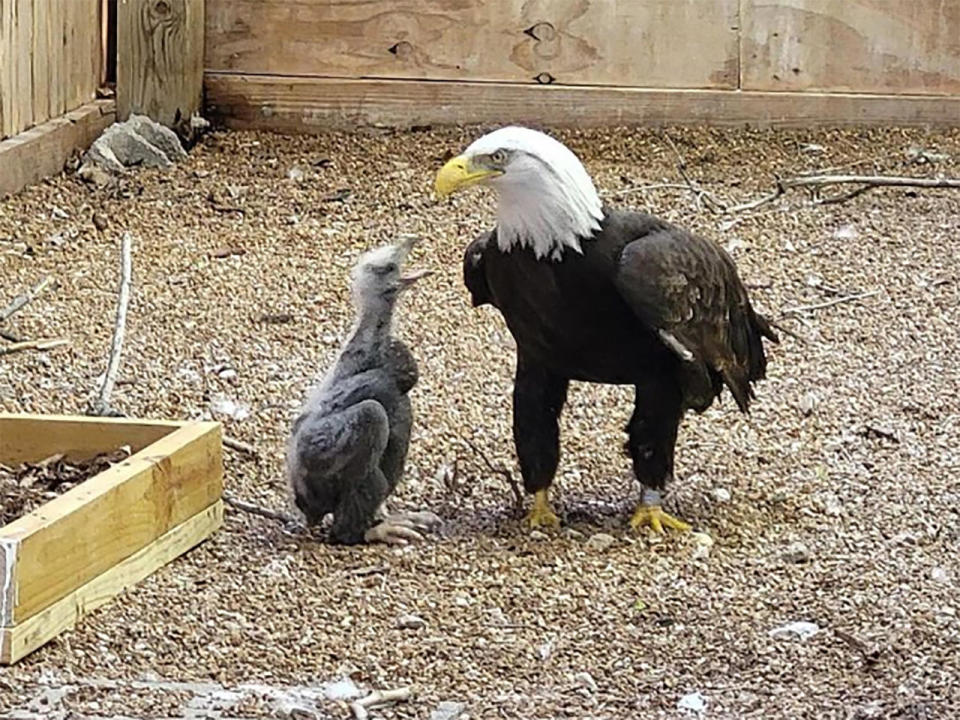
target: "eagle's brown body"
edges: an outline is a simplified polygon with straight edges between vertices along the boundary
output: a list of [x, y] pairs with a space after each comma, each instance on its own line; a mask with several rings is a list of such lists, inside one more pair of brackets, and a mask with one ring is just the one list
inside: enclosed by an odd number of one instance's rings
[[558, 417], [564, 403], [569, 380], [634, 385], [637, 391], [635, 410], [628, 426], [630, 450], [638, 480], [647, 487], [662, 489], [672, 476], [674, 447], [678, 425], [686, 408], [704, 411], [727, 385], [744, 412], [752, 396], [751, 383], [764, 377], [767, 364], [761, 337], [777, 341], [767, 321], [754, 311], [731, 258], [717, 245], [649, 215], [605, 209], [600, 231], [582, 241], [582, 254], [567, 250], [560, 261], [537, 259], [531, 249], [515, 248], [505, 253], [498, 248], [495, 230], [475, 240], [465, 251], [464, 278], [475, 305], [491, 304], [499, 309], [516, 341], [518, 357], [514, 397], [514, 434], [527, 492], [535, 492], [551, 485], [559, 455]]

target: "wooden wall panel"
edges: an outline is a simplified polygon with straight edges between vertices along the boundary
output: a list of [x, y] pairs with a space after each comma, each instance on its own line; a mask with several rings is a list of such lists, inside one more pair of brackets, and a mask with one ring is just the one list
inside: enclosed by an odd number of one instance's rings
[[742, 48], [743, 88], [754, 90], [807, 90], [910, 94], [960, 94], [960, 0], [743, 0], [743, 35]]
[[0, 139], [14, 135], [32, 126], [60, 116], [93, 100], [99, 83], [101, 42], [100, 36], [101, 0], [0, 0]]
[[736, 88], [738, 79], [738, 0], [389, 0], [207, 0], [206, 69], [239, 73], [352, 78], [370, 77], [525, 82], [554, 78], [556, 83], [687, 88]]

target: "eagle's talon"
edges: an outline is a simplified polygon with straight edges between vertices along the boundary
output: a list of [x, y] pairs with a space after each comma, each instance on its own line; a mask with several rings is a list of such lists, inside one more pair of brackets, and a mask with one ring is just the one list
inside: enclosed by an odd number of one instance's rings
[[670, 515], [662, 510], [662, 506], [641, 504], [635, 512], [630, 521], [631, 527], [636, 530], [645, 525], [649, 525], [654, 532], [663, 534], [665, 526], [669, 528], [683, 532], [691, 530], [691, 526], [687, 523]]
[[546, 490], [540, 490], [535, 493], [533, 506], [526, 518], [527, 524], [534, 529], [542, 527], [551, 528], [558, 528], [560, 524], [559, 517], [551, 510]]

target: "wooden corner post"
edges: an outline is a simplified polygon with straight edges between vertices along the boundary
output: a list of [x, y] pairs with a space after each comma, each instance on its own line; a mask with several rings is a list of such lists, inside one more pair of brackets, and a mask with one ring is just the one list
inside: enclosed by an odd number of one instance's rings
[[118, 120], [124, 121], [132, 114], [143, 114], [168, 127], [176, 127], [189, 121], [190, 117], [201, 110], [203, 78], [205, 0], [119, 0], [117, 11], [117, 100]]

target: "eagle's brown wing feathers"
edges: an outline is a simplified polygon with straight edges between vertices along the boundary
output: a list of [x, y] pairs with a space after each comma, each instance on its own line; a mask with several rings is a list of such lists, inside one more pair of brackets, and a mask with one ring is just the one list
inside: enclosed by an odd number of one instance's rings
[[642, 321], [658, 333], [662, 341], [684, 360], [681, 372], [688, 405], [699, 410], [705, 409], [719, 392], [722, 383], [728, 387], [742, 411], [746, 412], [753, 394], [751, 383], [765, 376], [766, 360], [761, 337], [777, 342], [777, 338], [766, 319], [754, 311], [730, 256], [716, 244], [673, 227], [656, 230], [629, 243], [623, 249], [614, 281], [619, 292]]

